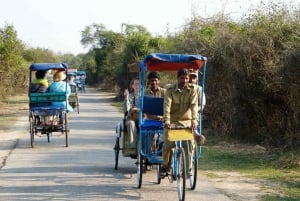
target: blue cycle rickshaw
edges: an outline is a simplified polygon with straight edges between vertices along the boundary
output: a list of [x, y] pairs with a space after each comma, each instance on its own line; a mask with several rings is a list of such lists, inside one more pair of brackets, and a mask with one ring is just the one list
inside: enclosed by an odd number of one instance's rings
[[[68, 120], [67, 105], [63, 106], [52, 105], [52, 102], [66, 102], [68, 97], [67, 96], [67, 92], [50, 92], [45, 91], [41, 92], [32, 91], [31, 89], [34, 84], [33, 81], [34, 73], [38, 71], [42, 71], [48, 73], [58, 71], [64, 71], [67, 75], [68, 65], [64, 63], [35, 63], [30, 66], [30, 73], [29, 78], [30, 85], [28, 94], [29, 96], [29, 115], [30, 129], [29, 127], [31, 147], [34, 148], [34, 140], [36, 136], [41, 137], [46, 136], [49, 143], [51, 140], [53, 132], [59, 132], [59, 135], [65, 135], [65, 144], [67, 148], [69, 145], [69, 129]], [[50, 83], [52, 76], [50, 74], [49, 79]], [[66, 91], [68, 83], [66, 82]]]
[[[177, 71], [181, 68], [192, 69], [198, 71], [198, 79], [201, 75], [201, 83], [197, 83], [202, 86], [202, 99], [204, 95], [205, 79], [206, 66], [207, 58], [201, 55], [167, 54], [157, 53], [148, 55], [139, 63], [139, 75], [140, 85], [139, 102], [140, 106], [139, 115], [139, 134], [138, 141], [137, 164], [137, 187], [141, 189], [142, 181], [142, 175], [146, 165], [150, 164], [156, 167], [157, 173], [157, 183], [159, 184], [161, 180], [160, 168], [163, 161], [162, 158], [162, 145], [164, 129], [163, 122], [158, 120], [143, 119], [143, 114], [146, 113], [153, 115], [163, 115], [163, 98], [145, 95], [146, 77], [147, 72], [152, 71], [164, 72], [173, 71]], [[172, 163], [172, 167], [173, 169], [170, 181], [177, 181], [177, 185], [179, 200], [184, 200], [185, 193], [186, 163], [183, 151], [189, 151], [187, 150], [183, 150], [180, 143], [190, 142], [194, 142], [196, 146], [186, 146], [190, 149], [194, 148], [194, 156], [192, 157], [193, 171], [189, 177], [191, 190], [195, 189], [197, 177], [198, 159], [201, 155], [201, 145], [196, 143], [198, 141], [192, 139], [202, 134], [202, 109], [199, 109], [199, 119], [198, 132], [192, 132], [192, 130], [188, 128], [178, 128], [170, 130], [169, 136], [173, 136], [170, 140], [175, 142], [177, 151], [173, 150], [174, 161]], [[155, 137], [157, 148], [154, 152], [152, 148], [153, 144], [153, 136]], [[200, 101], [201, 104], [199, 108], [203, 108], [203, 99]]]

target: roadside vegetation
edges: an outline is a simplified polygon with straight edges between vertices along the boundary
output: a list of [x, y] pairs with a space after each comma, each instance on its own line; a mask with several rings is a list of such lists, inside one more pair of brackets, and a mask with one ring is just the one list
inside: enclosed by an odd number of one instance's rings
[[[195, 13], [177, 32], [170, 32], [167, 28], [165, 34], [154, 36], [142, 25], [122, 24], [122, 33], [110, 31], [100, 21], [87, 26], [82, 32], [81, 44], [90, 49], [86, 54], [75, 55], [69, 54], [57, 54], [47, 49], [28, 47], [19, 38], [13, 25], [7, 25], [0, 29], [0, 109], [8, 105], [13, 106], [12, 102], [7, 101], [9, 97], [24, 93], [28, 88], [28, 68], [31, 63], [38, 62], [67, 62], [71, 67], [87, 71], [87, 84], [102, 89], [119, 93], [117, 100], [122, 100], [123, 90], [128, 87], [131, 77], [135, 75], [128, 72], [128, 65], [139, 61], [148, 54], [154, 52], [173, 53], [202, 54], [208, 58], [205, 91], [206, 89], [207, 104], [205, 110], [205, 133], [211, 144], [204, 148], [205, 154], [201, 160], [205, 166], [200, 168], [207, 169], [219, 168], [244, 172], [250, 175], [268, 179], [282, 184], [278, 191], [294, 200], [299, 199], [299, 169], [300, 121], [300, 7], [286, 4], [276, 4], [272, 3], [255, 8], [238, 20], [232, 20], [222, 12], [212, 18], [206, 19]], [[210, 141], [217, 138], [229, 143], [256, 145], [265, 149], [263, 154], [230, 151], [231, 146], [217, 146], [220, 141]], [[163, 74], [161, 83], [167, 83], [170, 79], [170, 74]], [[276, 196], [264, 200], [284, 200]]]
[[228, 177], [228, 174], [238, 172], [244, 177], [250, 177], [255, 179], [261, 183], [261, 190], [271, 190], [272, 193], [261, 196], [261, 201], [295, 201], [300, 199], [300, 155], [299, 150], [287, 151], [283, 151], [280, 149], [269, 151], [259, 145], [247, 144], [241, 144], [232, 141], [230, 142], [219, 139], [209, 139], [207, 144], [202, 149], [202, 155], [199, 161], [199, 168], [201, 172], [212, 178], [219, 178]]

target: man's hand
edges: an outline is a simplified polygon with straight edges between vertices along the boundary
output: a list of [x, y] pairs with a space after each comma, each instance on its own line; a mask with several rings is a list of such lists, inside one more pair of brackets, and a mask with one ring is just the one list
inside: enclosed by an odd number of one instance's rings
[[171, 125], [170, 124], [166, 124], [165, 122], [164, 126], [166, 129], [170, 129], [171, 127]]
[[196, 130], [197, 129], [197, 125], [194, 123], [192, 123], [191, 126], [192, 130]]
[[129, 95], [129, 91], [130, 90], [126, 89], [124, 91], [124, 98], [126, 98], [127, 99]]

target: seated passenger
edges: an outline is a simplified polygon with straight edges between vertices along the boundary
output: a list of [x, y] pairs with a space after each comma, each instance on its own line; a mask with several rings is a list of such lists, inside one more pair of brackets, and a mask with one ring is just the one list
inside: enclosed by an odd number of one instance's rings
[[70, 86], [71, 90], [72, 93], [76, 93], [77, 84], [75, 82], [75, 77], [73, 76], [69, 76], [68, 78], [68, 82]]
[[[150, 83], [150, 87], [149, 88], [145, 90], [145, 95], [152, 96], [160, 97], [164, 97], [165, 92], [166, 90], [164, 88], [160, 87], [160, 77], [159, 73], [155, 72], [150, 72], [147, 78], [148, 78], [148, 82]], [[161, 120], [162, 118], [162, 116], [154, 115], [144, 114], [144, 117], [147, 119]]]
[[123, 111], [124, 109], [125, 114], [127, 114], [125, 118], [126, 118], [125, 125], [126, 123], [127, 131], [129, 136], [130, 142], [130, 149], [135, 152], [137, 145], [137, 132], [136, 121], [134, 113], [138, 110], [139, 105], [138, 100], [139, 102], [139, 82], [138, 78], [134, 78], [131, 82], [130, 86], [133, 90], [130, 94], [128, 89], [127, 88], [124, 92]]
[[[47, 79], [45, 79], [46, 71], [43, 71], [39, 70], [35, 72], [35, 78], [37, 78], [33, 80], [30, 86], [30, 92], [33, 93], [44, 93], [48, 91], [49, 84]], [[30, 103], [30, 106], [45, 106], [51, 104], [49, 103]], [[41, 124], [41, 118], [39, 115], [35, 115], [35, 120], [38, 125]]]
[[72, 112], [73, 112], [73, 108], [70, 105], [68, 101], [68, 98], [71, 93], [71, 90], [69, 84], [66, 83], [65, 78], [66, 80], [66, 75], [64, 71], [58, 71], [54, 74], [53, 79], [54, 82], [50, 85], [49, 89], [49, 92], [66, 92], [67, 98], [66, 96], [66, 101], [60, 102], [52, 102], [52, 105], [63, 107], [67, 107], [67, 111]]
[[42, 93], [47, 92], [49, 85], [47, 78], [46, 80], [45, 77], [46, 71], [43, 71], [40, 70], [36, 71], [35, 75], [36, 79], [32, 81], [30, 88], [30, 92], [37, 93]]
[[[145, 95], [152, 96], [160, 97], [164, 97], [165, 93], [166, 90], [164, 88], [160, 87], [160, 76], [158, 72], [153, 71], [148, 74], [148, 81], [150, 85], [150, 87], [149, 88], [145, 90]], [[162, 141], [163, 137], [159, 138], [160, 136], [154, 133], [152, 134], [151, 135], [152, 142], [151, 145], [151, 151], [154, 152], [159, 148], [159, 141]], [[158, 120], [162, 120], [162, 116], [158, 115], [156, 115], [144, 114], [144, 118], [147, 119]]]

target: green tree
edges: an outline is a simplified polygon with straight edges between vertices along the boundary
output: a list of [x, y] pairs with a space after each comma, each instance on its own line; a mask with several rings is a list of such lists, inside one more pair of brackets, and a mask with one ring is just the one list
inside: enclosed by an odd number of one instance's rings
[[24, 50], [24, 44], [17, 37], [17, 33], [12, 25], [5, 25], [4, 29], [0, 29], [0, 79], [1, 83], [0, 90], [0, 96], [4, 96], [13, 94], [18, 89], [23, 89], [26, 81], [25, 68], [26, 67], [22, 65], [23, 61], [22, 53]]

